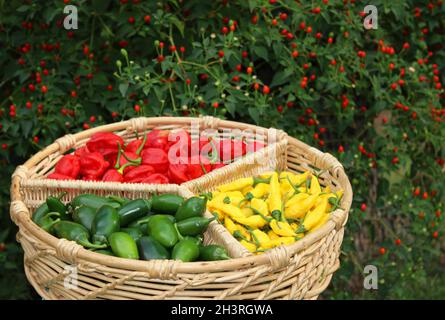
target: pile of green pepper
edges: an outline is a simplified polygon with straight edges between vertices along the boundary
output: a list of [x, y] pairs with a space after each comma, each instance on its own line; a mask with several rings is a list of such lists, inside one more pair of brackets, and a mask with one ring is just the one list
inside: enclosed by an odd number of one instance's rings
[[186, 262], [199, 261], [209, 261], [229, 259], [226, 249], [217, 245], [203, 245], [203, 234], [212, 220], [202, 216], [206, 208], [206, 198], [194, 197], [187, 199], [175, 194], [167, 194], [155, 195], [148, 199], [138, 199], [132, 200], [115, 196], [104, 197], [93, 194], [80, 194], [67, 204], [62, 203], [65, 193], [58, 197], [48, 197], [45, 203], [38, 207], [32, 216], [32, 220], [44, 230], [58, 237], [74, 241], [86, 248], [103, 254], [125, 258], [146, 260], [157, 259], [172, 259]]

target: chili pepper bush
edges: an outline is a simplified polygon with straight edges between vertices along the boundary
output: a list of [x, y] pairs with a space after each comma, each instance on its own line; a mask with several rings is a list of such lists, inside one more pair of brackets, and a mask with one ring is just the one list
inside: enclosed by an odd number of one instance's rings
[[[342, 248], [341, 267], [322, 298], [329, 299], [354, 298], [441, 298], [445, 295], [444, 266], [444, 186], [445, 138], [444, 75], [444, 20], [445, 5], [442, 0], [415, 0], [372, 1], [378, 10], [378, 28], [369, 30], [364, 28], [364, 3], [351, 0], [283, 1], [279, 0], [155, 1], [124, 0], [118, 1], [10, 1], [0, 2], [0, 40], [2, 47], [0, 58], [0, 154], [4, 177], [1, 181], [0, 260], [0, 296], [8, 298], [35, 298], [22, 272], [22, 253], [14, 238], [15, 229], [8, 218], [10, 175], [16, 166], [60, 136], [106, 123], [139, 116], [207, 114], [281, 129], [311, 145], [336, 156], [344, 166], [352, 182], [354, 200]], [[63, 25], [63, 9], [69, 3], [78, 8], [78, 29], [66, 30]], [[365, 290], [363, 286], [364, 268], [367, 264], [378, 267], [378, 290]]]

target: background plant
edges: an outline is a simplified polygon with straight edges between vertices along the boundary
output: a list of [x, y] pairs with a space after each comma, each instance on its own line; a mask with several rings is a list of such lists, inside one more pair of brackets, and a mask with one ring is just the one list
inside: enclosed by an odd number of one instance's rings
[[[276, 0], [154, 1], [10, 1], [0, 0], [0, 71], [0, 156], [5, 178], [1, 179], [0, 216], [0, 298], [36, 298], [23, 276], [22, 253], [14, 238], [16, 229], [9, 219], [9, 177], [16, 166], [61, 135], [106, 123], [139, 116], [180, 115], [196, 116], [206, 114], [285, 129], [290, 134], [339, 158], [351, 179], [354, 191], [354, 201], [344, 240], [341, 267], [323, 298], [444, 298], [445, 282], [441, 272], [445, 264], [443, 206], [444, 200], [445, 118], [443, 82], [445, 6], [441, 0], [421, 1], [405, 0], [371, 1], [379, 10], [379, 29], [366, 31], [363, 26], [363, 4], [349, 0], [280, 1]], [[379, 267], [379, 291], [363, 291], [363, 267], [369, 263]], [[79, 30], [63, 29], [63, 7], [67, 4], [75, 4], [79, 11]]]

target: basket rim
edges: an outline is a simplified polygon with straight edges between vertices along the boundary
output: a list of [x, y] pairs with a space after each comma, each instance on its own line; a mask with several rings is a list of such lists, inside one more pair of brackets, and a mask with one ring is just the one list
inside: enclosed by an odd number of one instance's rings
[[[347, 221], [349, 211], [352, 201], [352, 187], [342, 165], [337, 159], [328, 153], [324, 153], [295, 138], [287, 136], [289, 142], [302, 148], [316, 157], [333, 163], [335, 174], [341, 183], [344, 195], [341, 201], [341, 209], [335, 210], [325, 225], [291, 245], [278, 247], [270, 250], [263, 254], [218, 261], [206, 262], [199, 261], [195, 262], [184, 262], [172, 260], [167, 260], [175, 265], [175, 273], [192, 273], [215, 272], [237, 269], [251, 268], [255, 266], [266, 265], [276, 268], [276, 260], [278, 256], [282, 257], [285, 250], [285, 256], [289, 259], [314, 243], [328, 235], [331, 231], [343, 228]], [[142, 117], [100, 126], [77, 133], [73, 135], [79, 140], [86, 138], [97, 132], [122, 130], [134, 125], [135, 120], [143, 119], [147, 127], [151, 125], [184, 124], [193, 120], [206, 121], [216, 119], [214, 126], [222, 125], [226, 127], [251, 129], [265, 133], [269, 129], [249, 124], [209, 117], [198, 118], [186, 117]], [[107, 256], [92, 252], [82, 247], [78, 251], [76, 258], [111, 267], [139, 271], [147, 271], [153, 261], [134, 260]], [[11, 216], [15, 215], [13, 220], [20, 228], [24, 228], [41, 241], [56, 249], [59, 239], [45, 231], [33, 223], [28, 212], [15, 212], [11, 209]], [[55, 142], [33, 156], [16, 169], [29, 169], [48, 155], [59, 150], [60, 144]], [[11, 191], [11, 208], [13, 202], [20, 203], [27, 209], [20, 195], [20, 188], [22, 175], [14, 173], [12, 178]], [[119, 184], [120, 191], [126, 191], [121, 188], [127, 185], [134, 188], [134, 184]], [[191, 191], [187, 186], [171, 184], [175, 186]], [[105, 186], [117, 184], [102, 182]], [[144, 185], [156, 188], [161, 185]], [[144, 184], [137, 184], [143, 189]]]

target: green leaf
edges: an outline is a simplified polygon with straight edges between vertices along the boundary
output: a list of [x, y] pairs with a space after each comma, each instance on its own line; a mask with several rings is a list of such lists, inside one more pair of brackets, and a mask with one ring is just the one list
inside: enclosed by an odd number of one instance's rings
[[248, 110], [248, 112], [251, 117], [255, 122], [257, 124], [259, 124], [260, 120], [260, 114], [258, 108], [254, 107], [249, 107]]
[[289, 69], [285, 69], [285, 70], [275, 73], [275, 74], [272, 81], [270, 85], [271, 87], [275, 87], [281, 85], [285, 83], [289, 80], [291, 75], [292, 75], [293, 71]]
[[232, 117], [235, 117], [236, 111], [236, 104], [231, 102], [228, 102], [228, 100], [225, 104], [226, 109], [228, 110]]
[[30, 8], [30, 6], [28, 5], [23, 5], [19, 7], [15, 10], [18, 12], [25, 12], [29, 10]]
[[124, 97], [126, 96], [127, 89], [128, 91], [129, 84], [128, 82], [124, 82], [119, 84], [119, 90], [123, 98]]
[[262, 46], [254, 46], [252, 49], [254, 53], [255, 54], [259, 57], [267, 61], [268, 61], [269, 57], [268, 56], [268, 52], [266, 48]]

